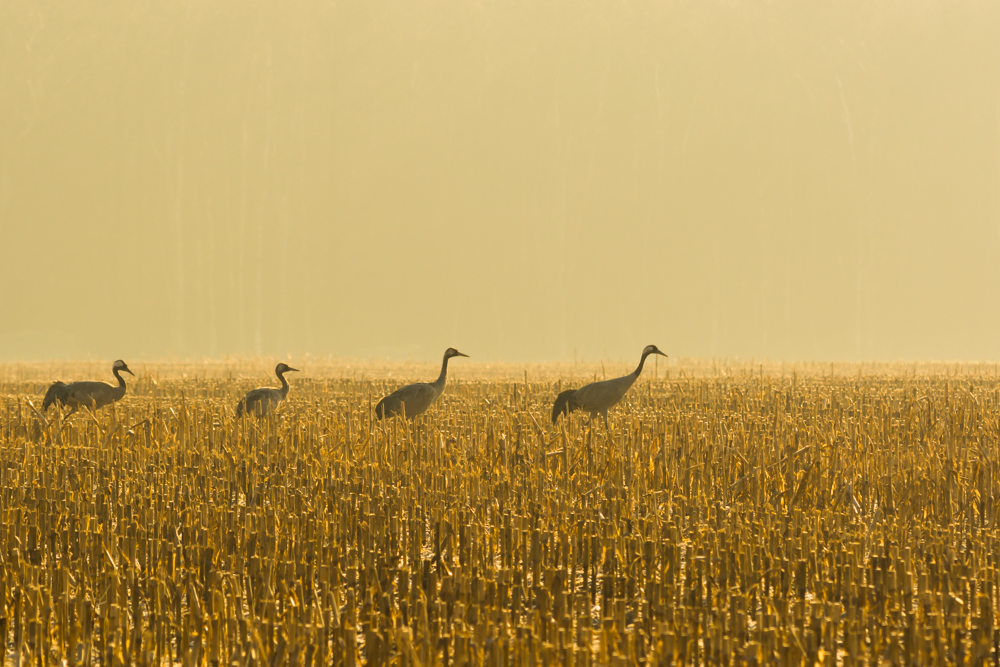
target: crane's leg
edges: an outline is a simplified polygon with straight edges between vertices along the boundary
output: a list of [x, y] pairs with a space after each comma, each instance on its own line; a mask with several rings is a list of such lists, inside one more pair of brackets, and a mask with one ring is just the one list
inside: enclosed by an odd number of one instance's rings
[[603, 418], [607, 432], [610, 433], [610, 429], [608, 419], [608, 412], [609, 411], [605, 410], [601, 412], [601, 414]]

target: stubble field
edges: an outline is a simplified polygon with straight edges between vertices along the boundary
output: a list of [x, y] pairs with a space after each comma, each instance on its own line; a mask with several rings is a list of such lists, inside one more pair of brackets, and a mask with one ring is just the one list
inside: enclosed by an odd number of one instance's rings
[[233, 360], [208, 364], [131, 364], [138, 376], [121, 402], [96, 414], [40, 414], [41, 396], [50, 380], [110, 379], [109, 363], [0, 366], [0, 626], [8, 665], [167, 665], [451, 665], [982, 664], [1000, 659], [997, 621], [1000, 388], [995, 366], [766, 366], [685, 362], [650, 366], [611, 416], [611, 431], [577, 413], [553, 428], [549, 414], [558, 390], [631, 371], [632, 365], [490, 365], [462, 359], [452, 364], [445, 396], [416, 422], [373, 423], [372, 406], [400, 383], [434, 378], [437, 366], [297, 361], [288, 399], [272, 419], [236, 420], [234, 405], [247, 389], [277, 382], [269, 373], [275, 360]]

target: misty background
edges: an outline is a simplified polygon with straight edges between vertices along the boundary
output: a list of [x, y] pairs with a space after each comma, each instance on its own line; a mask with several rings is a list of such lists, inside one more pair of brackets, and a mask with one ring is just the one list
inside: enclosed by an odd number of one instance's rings
[[192, 358], [263, 354], [435, 359], [450, 345], [483, 360], [634, 359], [649, 342], [673, 356], [804, 360], [998, 359], [1000, 347], [1000, 3], [980, 1], [875, 2], [515, 1], [361, 0], [123, 2], [13, 0], [0, 7], [0, 360]]

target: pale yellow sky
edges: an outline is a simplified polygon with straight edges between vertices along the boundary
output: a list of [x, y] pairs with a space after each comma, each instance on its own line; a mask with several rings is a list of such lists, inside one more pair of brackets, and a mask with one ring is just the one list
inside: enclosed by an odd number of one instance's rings
[[980, 1], [882, 2], [457, 2], [320, 1], [42, 2], [0, 3], [0, 360], [88, 358], [150, 359], [283, 353], [428, 360], [452, 345], [480, 360], [633, 359], [651, 342], [672, 356], [834, 360], [1000, 359], [1000, 4]]

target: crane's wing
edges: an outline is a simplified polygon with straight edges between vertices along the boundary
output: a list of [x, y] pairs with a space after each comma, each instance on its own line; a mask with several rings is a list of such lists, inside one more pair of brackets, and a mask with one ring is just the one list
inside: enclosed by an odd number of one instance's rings
[[238, 405], [236, 411], [237, 416], [241, 416], [244, 411], [251, 413], [270, 411], [280, 400], [280, 391], [266, 386], [249, 391], [244, 398]]
[[381, 418], [398, 414], [405, 410], [406, 417], [414, 417], [427, 410], [438, 396], [438, 392], [428, 383], [416, 383], [399, 388], [381, 400], [376, 407], [376, 415]]
[[102, 382], [94, 381], [82, 381], [71, 383], [66, 386], [67, 403], [75, 406], [92, 407], [97, 407], [105, 395], [112, 387]]
[[573, 397], [573, 402], [578, 408], [592, 412], [605, 411], [619, 402], [634, 382], [635, 377], [630, 375], [618, 378], [591, 383], [577, 390]]

